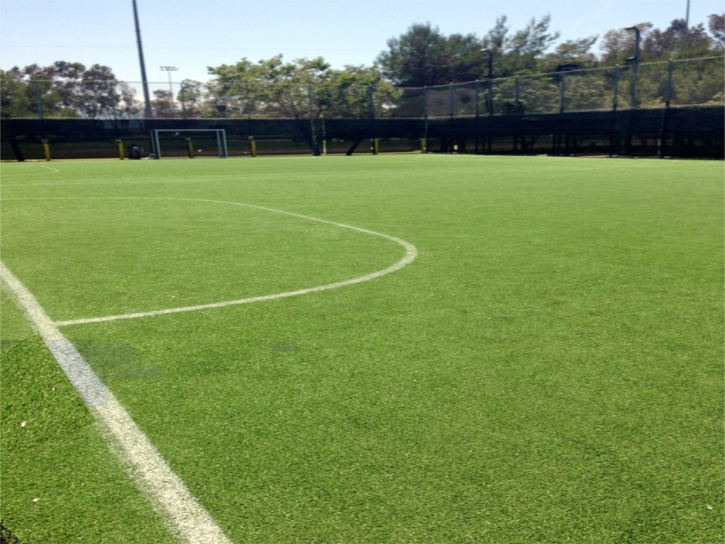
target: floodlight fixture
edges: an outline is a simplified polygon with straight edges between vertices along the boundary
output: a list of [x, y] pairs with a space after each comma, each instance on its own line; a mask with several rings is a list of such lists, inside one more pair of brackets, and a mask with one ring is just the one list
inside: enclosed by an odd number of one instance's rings
[[486, 53], [488, 56], [488, 71], [487, 78], [492, 80], [493, 76], [492, 72], [493, 64], [493, 51], [487, 48], [483, 48], [479, 51], [482, 53]]
[[634, 26], [627, 27], [623, 30], [630, 31], [635, 31], [635, 49], [634, 56], [626, 59], [627, 62], [632, 62], [637, 63], [639, 62], [640, 44], [641, 35], [639, 27], [632, 25]]
[[640, 53], [640, 39], [641, 35], [638, 27], [633, 25], [634, 26], [627, 27], [623, 30], [635, 32], [635, 47], [634, 56], [626, 59], [626, 62], [633, 63], [631, 93], [631, 108], [632, 110], [636, 108], [636, 99], [637, 75]]

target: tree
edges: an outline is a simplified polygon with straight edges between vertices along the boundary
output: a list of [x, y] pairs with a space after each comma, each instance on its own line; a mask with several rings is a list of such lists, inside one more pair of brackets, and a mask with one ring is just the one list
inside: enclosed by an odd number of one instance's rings
[[2, 116], [38, 115], [35, 97], [36, 87], [40, 93], [44, 116], [56, 116], [67, 117], [78, 116], [95, 118], [133, 115], [139, 111], [133, 91], [126, 83], [118, 81], [109, 67], [96, 64], [87, 69], [83, 64], [58, 61], [52, 65], [44, 67], [33, 64], [23, 68], [15, 67], [1, 74], [3, 91], [9, 94], [3, 97]]
[[382, 73], [375, 68], [347, 66], [342, 70], [334, 70], [320, 57], [312, 59], [297, 59], [289, 63], [283, 61], [282, 54], [255, 64], [244, 58], [234, 65], [225, 65], [207, 68], [214, 77], [207, 85], [208, 99], [212, 104], [224, 106], [227, 115], [234, 117], [244, 116], [307, 119], [311, 113], [314, 119], [323, 115], [341, 117], [369, 117], [369, 106], [368, 87], [375, 87], [378, 97], [395, 95], [395, 90], [391, 84], [383, 80]]
[[177, 103], [181, 105], [180, 107], [186, 111], [186, 115], [191, 118], [200, 117], [211, 108], [206, 97], [206, 88], [204, 83], [194, 80], [186, 79], [181, 82], [179, 91], [176, 98]]
[[708, 18], [708, 27], [713, 43], [714, 49], [721, 52], [725, 49], [725, 15], [712, 14]]
[[389, 49], [378, 56], [376, 63], [387, 79], [399, 86], [418, 87], [448, 84], [452, 82], [472, 81], [481, 77], [484, 69], [480, 52], [482, 41], [472, 34], [465, 35], [455, 34], [445, 38], [436, 27], [431, 27], [430, 23], [412, 25], [407, 32], [398, 38], [391, 38], [387, 43]]
[[176, 111], [173, 103], [171, 91], [158, 89], [153, 91], [153, 97], [151, 101], [152, 110], [155, 118], [172, 118], [176, 116]]
[[658, 60], [664, 58], [693, 58], [707, 56], [712, 41], [707, 35], [702, 24], [688, 28], [684, 19], [675, 19], [664, 32], [654, 28], [643, 42], [643, 58], [650, 60]]
[[[631, 31], [627, 31], [623, 29], [611, 30], [604, 34], [600, 47], [603, 52], [602, 56], [600, 60], [605, 66], [612, 66], [625, 63], [625, 59], [633, 56], [635, 47], [635, 33]], [[640, 31], [641, 39], [646, 40], [653, 27], [649, 21], [635, 25]]]
[[504, 40], [499, 63], [499, 70], [503, 76], [519, 74], [525, 71], [534, 73], [537, 69], [537, 62], [545, 52], [560, 36], [559, 32], [549, 33], [550, 16], [546, 15], [538, 22], [533, 17], [525, 28], [516, 32], [511, 38]]
[[527, 26], [510, 35], [506, 16], [499, 16], [494, 27], [481, 39], [474, 34], [453, 34], [446, 37], [435, 27], [431, 27], [430, 23], [413, 25], [401, 37], [388, 40], [388, 50], [380, 54], [376, 62], [385, 76], [396, 85], [419, 87], [465, 82], [481, 79], [487, 74], [486, 57], [480, 53], [482, 48], [490, 49], [494, 56], [494, 72], [497, 77], [536, 72], [538, 60], [559, 37], [559, 32], [549, 33], [550, 16], [546, 15], [538, 21], [533, 17]]

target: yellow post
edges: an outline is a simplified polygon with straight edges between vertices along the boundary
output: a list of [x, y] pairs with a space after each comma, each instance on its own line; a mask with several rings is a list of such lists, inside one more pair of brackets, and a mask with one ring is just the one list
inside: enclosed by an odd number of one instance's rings
[[43, 139], [41, 140], [44, 150], [44, 152], [46, 161], [51, 161], [51, 157], [50, 152], [49, 143], [47, 139]]
[[194, 158], [194, 151], [193, 144], [191, 138], [186, 138], [188, 150], [188, 154], [189, 158]]
[[425, 138], [421, 138], [420, 141], [421, 149], [421, 153], [426, 153]]
[[251, 156], [256, 158], [257, 154], [256, 142], [253, 137], [254, 136], [249, 136], [250, 143], [251, 147]]
[[379, 140], [378, 138], [374, 138], [373, 141], [373, 153], [374, 155], [378, 155], [379, 151]]
[[124, 153], [124, 149], [122, 140], [118, 139], [117, 138], [116, 142], [118, 145], [119, 158], [120, 160], [124, 160], [125, 158]]

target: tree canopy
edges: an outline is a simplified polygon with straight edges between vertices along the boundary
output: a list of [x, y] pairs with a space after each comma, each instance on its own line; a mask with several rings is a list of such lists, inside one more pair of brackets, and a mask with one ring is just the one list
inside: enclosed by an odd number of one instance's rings
[[[542, 74], [538, 79], [527, 79], [527, 87], [520, 92], [530, 102], [557, 103], [559, 78], [542, 76], [555, 72], [562, 65], [584, 69], [625, 65], [634, 52], [634, 33], [621, 29], [611, 30], [601, 37], [593, 36], [559, 42], [560, 33], [553, 30], [550, 15], [533, 18], [521, 29], [511, 30], [506, 16], [499, 16], [492, 27], [482, 35], [453, 33], [447, 36], [429, 22], [413, 24], [402, 35], [388, 39], [387, 50], [380, 53], [372, 66], [347, 66], [335, 70], [322, 57], [285, 61], [281, 55], [253, 62], [245, 57], [235, 63], [208, 67], [209, 81], [184, 80], [175, 96], [164, 90], [154, 90], [152, 104], [155, 117], [179, 116], [181, 108], [191, 117], [272, 117], [305, 119], [311, 117], [368, 118], [373, 106], [375, 115], [407, 115], [421, 105], [408, 112], [399, 99], [413, 96], [400, 88], [435, 86], [485, 79], [488, 73], [488, 56], [481, 51], [485, 48], [493, 58], [493, 78]], [[89, 67], [77, 62], [58, 61], [49, 66], [32, 65], [0, 72], [0, 106], [3, 117], [35, 117], [40, 108], [45, 116], [94, 118], [139, 116], [143, 109], [133, 89], [116, 78], [110, 67], [95, 64]], [[647, 22], [637, 25], [642, 37], [640, 63], [671, 59], [680, 60], [722, 55], [725, 50], [725, 18], [713, 13], [706, 23], [688, 27], [683, 19], [675, 19], [664, 31]], [[678, 93], [706, 102], [719, 99], [722, 65], [711, 64], [690, 68], [692, 79]], [[600, 107], [608, 100], [606, 88], [612, 82], [593, 76], [588, 78], [570, 79], [566, 90], [579, 107]], [[650, 85], [654, 103], [663, 96], [663, 78], [658, 76], [657, 82]], [[593, 50], [599, 41], [599, 53]], [[648, 89], [644, 79], [640, 87]], [[687, 70], [682, 64], [680, 74]]]
[[106, 116], [126, 117], [135, 115], [140, 111], [132, 89], [124, 82], [117, 80], [110, 67], [95, 64], [87, 68], [84, 64], [58, 61], [51, 65], [43, 67], [33, 64], [22, 69], [15, 67], [7, 71], [0, 70], [0, 91], [2, 95], [2, 116], [38, 116], [38, 95], [43, 114], [47, 116], [100, 118]]

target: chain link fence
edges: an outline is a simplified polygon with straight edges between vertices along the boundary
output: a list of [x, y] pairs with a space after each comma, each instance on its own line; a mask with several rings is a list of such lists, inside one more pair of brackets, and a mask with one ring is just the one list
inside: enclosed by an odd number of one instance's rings
[[[388, 84], [375, 87], [326, 83], [315, 85], [265, 85], [215, 81], [204, 84], [192, 83], [152, 82], [148, 84], [152, 117], [156, 119], [292, 119], [457, 118], [517, 114], [540, 114], [604, 110], [608, 109], [659, 108], [669, 106], [722, 105], [724, 101], [725, 57], [701, 58], [544, 74], [528, 75], [424, 88], [396, 88]], [[146, 116], [141, 83], [116, 81], [27, 80], [2, 79], [2, 118], [142, 119]]]

